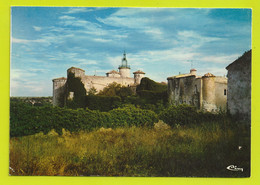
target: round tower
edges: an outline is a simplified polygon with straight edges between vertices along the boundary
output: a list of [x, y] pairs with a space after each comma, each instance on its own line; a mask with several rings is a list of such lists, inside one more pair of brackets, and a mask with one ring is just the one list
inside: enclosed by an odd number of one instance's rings
[[65, 85], [67, 80], [67, 78], [62, 77], [60, 78], [55, 79], [51, 80], [53, 81], [53, 105], [56, 106], [63, 106], [64, 102]]
[[212, 111], [216, 110], [216, 102], [215, 97], [216, 99], [215, 92], [215, 78], [216, 78], [213, 74], [209, 73], [207, 73], [202, 77], [202, 81], [203, 85], [202, 84], [203, 100], [203, 108], [207, 110], [208, 111]]
[[142, 78], [144, 77], [145, 73], [142, 71], [139, 70], [133, 73], [134, 75], [134, 83], [136, 84], [140, 84]]
[[121, 77], [126, 78], [130, 78], [130, 66], [127, 64], [126, 53], [124, 52], [121, 65], [118, 67], [119, 71]]

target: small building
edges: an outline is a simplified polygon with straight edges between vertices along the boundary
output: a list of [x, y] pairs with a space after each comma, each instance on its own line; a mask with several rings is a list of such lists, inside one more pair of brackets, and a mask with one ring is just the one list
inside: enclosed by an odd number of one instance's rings
[[[102, 90], [110, 84], [114, 82], [115, 82], [123, 86], [126, 86], [133, 87], [134, 90], [138, 84], [140, 84], [141, 79], [144, 77], [145, 73], [139, 70], [133, 73], [134, 77], [130, 77], [130, 66], [127, 61], [126, 57], [126, 53], [124, 53], [123, 56], [121, 65], [118, 66], [119, 71], [113, 70], [106, 73], [106, 76], [86, 75], [84, 70], [79, 68], [73, 67], [69, 68], [67, 71], [67, 76], [69, 76], [69, 74], [73, 74], [74, 76], [75, 77], [80, 79], [87, 93], [90, 89], [95, 88], [97, 92], [101, 91]], [[67, 78], [61, 77], [62, 78], [57, 78], [52, 80], [53, 82], [53, 105], [63, 106], [67, 98], [72, 100], [74, 96], [74, 92], [69, 92], [66, 84], [67, 82]], [[68, 97], [65, 97], [67, 93]]]
[[239, 119], [250, 120], [251, 118], [251, 50], [249, 50], [236, 60], [227, 66], [226, 68], [228, 71], [228, 85], [227, 108], [229, 112], [231, 115], [235, 115]]
[[196, 76], [197, 69], [191, 69], [189, 74], [182, 74], [170, 77], [167, 78], [168, 82], [168, 90], [169, 100], [170, 104], [178, 105], [181, 104], [185, 104], [192, 105], [201, 110], [212, 111], [214, 112], [220, 110], [226, 110], [227, 94], [227, 78], [225, 77], [216, 76], [210, 73], [208, 73], [203, 76]]

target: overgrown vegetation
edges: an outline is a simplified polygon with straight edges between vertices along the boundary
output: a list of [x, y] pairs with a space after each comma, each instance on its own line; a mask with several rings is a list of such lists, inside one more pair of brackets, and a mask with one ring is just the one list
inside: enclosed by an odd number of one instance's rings
[[[87, 94], [81, 81], [72, 75], [68, 80], [69, 92], [74, 92], [74, 98], [66, 102], [65, 108], [54, 107], [49, 104], [41, 106], [11, 98], [10, 109], [10, 175], [50, 175], [79, 176], [190, 176], [213, 177], [246, 177], [250, 175], [250, 124], [238, 123], [223, 113], [200, 112], [194, 107], [188, 105], [168, 106], [167, 101], [167, 85], [157, 83], [147, 78], [143, 78], [141, 83], [137, 88], [137, 94], [134, 95], [130, 88], [115, 84], [111, 84], [96, 96], [95, 88], [90, 90]], [[243, 168], [243, 172], [228, 171], [226, 167], [232, 164]]]
[[151, 91], [158, 92], [167, 91], [167, 85], [162, 83], [158, 83], [146, 77], [145, 77], [141, 79], [141, 81], [140, 85], [137, 86], [137, 92], [140, 91], [146, 90], [147, 91]]
[[122, 104], [121, 99], [119, 96], [112, 96], [94, 95], [88, 95], [90, 96], [86, 96], [86, 106], [88, 109], [95, 110], [104, 111], [106, 112], [111, 110], [115, 108], [117, 108]]
[[[84, 108], [85, 106], [86, 89], [85, 88], [83, 83], [82, 83], [80, 78], [76, 77], [75, 76], [73, 73], [69, 73], [68, 76], [66, 84], [67, 86], [67, 92], [68, 90], [66, 97], [67, 97], [66, 106], [70, 108]], [[74, 96], [72, 100], [68, 100], [69, 92], [73, 92], [74, 94]]]
[[75, 109], [80, 108], [88, 108], [92, 110], [107, 111], [130, 104], [132, 104], [143, 109], [151, 110], [157, 113], [163, 110], [162, 109], [166, 107], [168, 103], [167, 86], [166, 84], [158, 83], [148, 78], [143, 78], [139, 86], [138, 84], [135, 95], [133, 88], [129, 87], [123, 86], [114, 82], [110, 84], [97, 94], [96, 89], [92, 88], [86, 93], [84, 86], [80, 79], [81, 78], [75, 78], [73, 74], [69, 74], [69, 77], [67, 83], [68, 88], [68, 92], [74, 92], [74, 99], [67, 100], [66, 107]]
[[[227, 177], [238, 177], [249, 176], [250, 160], [250, 134], [245, 126], [233, 127], [225, 127], [219, 122], [203, 123], [199, 127], [189, 126], [183, 126], [171, 128], [161, 122], [155, 124], [154, 128], [141, 127], [119, 128], [102, 128], [89, 132], [82, 131], [70, 134], [71, 133], [63, 129], [62, 135], [58, 135], [55, 131], [50, 131], [46, 136], [42, 133], [23, 137], [13, 137], [10, 141], [10, 175], [50, 175], [81, 176], [191, 176], [212, 177], [216, 176]], [[243, 168], [243, 172], [228, 171], [226, 167], [233, 164]]]
[[153, 111], [140, 109], [133, 106], [127, 106], [120, 108], [115, 109], [108, 112], [102, 112], [95, 110], [83, 109], [79, 109], [75, 110], [71, 109], [55, 107], [48, 106], [42, 107], [38, 107], [30, 106], [21, 102], [11, 102], [10, 109], [10, 136], [15, 137], [35, 134], [40, 132], [47, 133], [53, 128], [57, 133], [62, 134], [62, 127], [72, 132], [76, 132], [82, 130], [90, 131], [94, 129], [103, 127], [108, 128], [112, 128], [128, 126], [152, 126], [154, 122], [158, 122], [158, 116]]
[[159, 114], [159, 118], [171, 126], [180, 125], [194, 125], [199, 124], [205, 122], [209, 122], [215, 121], [222, 122], [223, 125], [227, 123], [224, 122], [230, 121], [231, 118], [229, 117], [224, 113], [220, 112], [216, 114], [208, 112], [206, 112], [198, 111], [194, 106], [183, 104], [177, 106], [173, 105], [172, 105], [166, 108]]
[[132, 96], [134, 94], [131, 88], [129, 87], [123, 86], [115, 82], [110, 84], [97, 94], [99, 95], [108, 96], [117, 96], [121, 98], [122, 99], [127, 98], [125, 97]]
[[158, 83], [146, 77], [144, 78], [142, 78], [140, 85], [137, 86], [136, 92], [137, 94], [140, 98], [145, 100], [146, 104], [155, 104], [159, 102], [163, 102], [163, 104], [167, 104], [168, 100], [167, 90], [167, 86], [166, 84]]

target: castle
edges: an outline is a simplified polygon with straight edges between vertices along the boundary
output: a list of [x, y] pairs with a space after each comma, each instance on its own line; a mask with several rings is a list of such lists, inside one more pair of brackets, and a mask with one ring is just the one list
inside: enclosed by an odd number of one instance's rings
[[[232, 115], [239, 114], [243, 115], [245, 117], [250, 119], [251, 113], [251, 50], [225, 68], [228, 70], [228, 80], [226, 77], [216, 76], [210, 73], [208, 73], [202, 76], [197, 76], [197, 69], [191, 69], [189, 74], [182, 74], [166, 78], [168, 81], [168, 95], [170, 104], [178, 105], [181, 104], [187, 104], [195, 106], [197, 109], [209, 111], [228, 110]], [[72, 74], [82, 82], [87, 93], [91, 88], [95, 88], [97, 92], [101, 91], [111, 83], [115, 82], [124, 86], [136, 87], [141, 81], [145, 74], [145, 73], [139, 70], [133, 73], [135, 78], [130, 78], [130, 67], [127, 62], [126, 55], [124, 52], [121, 65], [118, 67], [119, 71], [113, 70], [106, 73], [106, 76], [93, 76], [85, 75], [85, 71], [83, 69], [72, 67], [67, 70], [67, 75]], [[65, 102], [67, 98], [73, 98], [75, 92], [69, 92], [67, 84], [67, 78], [63, 77], [51, 80], [53, 81], [53, 105], [59, 106], [61, 102]]]
[[[74, 77], [82, 79], [81, 80], [81, 81], [84, 85], [84, 87], [87, 93], [90, 89], [95, 88], [97, 92], [101, 91], [111, 83], [115, 82], [122, 85], [123, 86], [134, 86], [138, 85], [145, 74], [143, 71], [139, 70], [133, 73], [134, 74], [134, 78], [130, 78], [130, 66], [127, 61], [126, 57], [126, 53], [124, 52], [121, 65], [118, 67], [119, 71], [113, 70], [106, 73], [106, 76], [100, 76], [92, 75], [94, 76], [86, 75], [85, 76], [85, 71], [82, 69], [74, 67], [69, 68], [67, 71], [67, 76], [70, 74], [74, 74]], [[57, 107], [60, 103], [60, 101], [65, 101], [63, 95], [64, 97], [64, 93], [67, 93], [69, 97], [67, 98], [73, 98], [74, 94], [74, 92], [68, 92], [68, 89], [66, 85], [67, 79], [68, 78], [62, 77], [61, 78], [57, 78], [52, 80], [53, 82], [53, 105]]]
[[212, 73], [208, 73], [203, 76], [197, 76], [196, 69], [191, 69], [189, 74], [182, 74], [170, 77], [167, 78], [168, 82], [168, 91], [169, 99], [170, 103], [175, 105], [182, 104], [187, 104], [195, 106], [198, 109], [210, 111], [216, 111], [221, 109], [226, 111], [227, 95], [227, 78], [225, 77], [214, 76]]

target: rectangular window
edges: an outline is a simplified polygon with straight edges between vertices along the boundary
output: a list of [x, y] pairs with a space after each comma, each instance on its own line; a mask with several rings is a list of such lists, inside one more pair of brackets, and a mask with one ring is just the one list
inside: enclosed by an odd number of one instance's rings
[[224, 95], [227, 95], [227, 91], [228, 90], [224, 89]]

